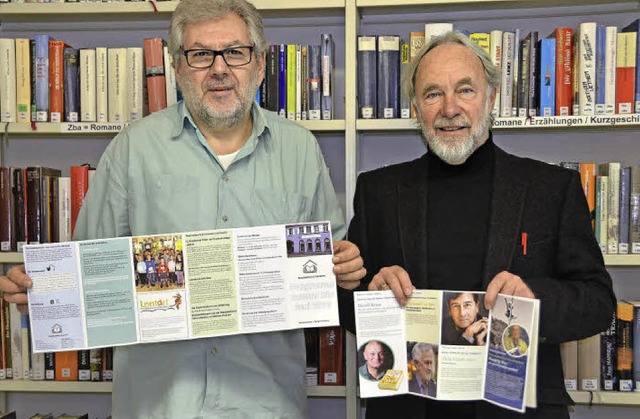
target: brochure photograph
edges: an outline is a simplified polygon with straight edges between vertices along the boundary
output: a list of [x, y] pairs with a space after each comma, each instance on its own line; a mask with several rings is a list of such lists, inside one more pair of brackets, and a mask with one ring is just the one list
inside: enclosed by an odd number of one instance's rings
[[26, 273], [31, 277], [34, 286], [29, 289], [29, 314], [34, 352], [50, 352], [248, 333], [257, 333], [309, 327], [332, 326], [339, 324], [336, 284], [332, 260], [332, 239], [329, 221], [300, 224], [267, 226], [33, 245], [26, 245], [23, 249]]
[[516, 297], [499, 294], [492, 311], [484, 308], [484, 292], [425, 290], [414, 290], [405, 307], [400, 306], [391, 291], [369, 291], [355, 292], [356, 335], [358, 352], [357, 361], [361, 398], [380, 397], [407, 394], [441, 400], [484, 400], [509, 409], [524, 412], [525, 407], [536, 407], [536, 365], [539, 307], [539, 300]]

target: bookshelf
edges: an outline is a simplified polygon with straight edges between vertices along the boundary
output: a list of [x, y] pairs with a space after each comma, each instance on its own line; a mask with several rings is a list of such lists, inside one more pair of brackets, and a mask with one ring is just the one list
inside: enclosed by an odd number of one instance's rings
[[[558, 26], [576, 27], [577, 22], [591, 20], [621, 26], [640, 16], [640, 3], [636, 0], [326, 0], [319, 2], [292, 0], [253, 0], [264, 16], [268, 42], [275, 43], [291, 41], [293, 32], [297, 43], [310, 43], [322, 31], [333, 32], [336, 43], [335, 121], [300, 121], [302, 125], [314, 132], [332, 169], [332, 177], [339, 196], [343, 196], [347, 221], [353, 216], [352, 202], [357, 174], [362, 171], [415, 158], [424, 152], [414, 119], [366, 120], [357, 118], [357, 81], [356, 36], [360, 34], [396, 34], [404, 36], [428, 22], [451, 21], [455, 27], [478, 31], [494, 28], [536, 30], [544, 37]], [[111, 46], [129, 46], [145, 37], [166, 35], [168, 20], [177, 3], [173, 1], [154, 2], [74, 3], [0, 3], [0, 37], [32, 36], [36, 32], [49, 33], [77, 47], [101, 45], [107, 42]], [[589, 117], [545, 118], [498, 118], [494, 124], [495, 142], [508, 151], [548, 161], [575, 160], [623, 161], [640, 164], [637, 136], [640, 126], [640, 115], [617, 115], [614, 120], [593, 120]], [[59, 143], [66, 152], [85, 140], [103, 140], [89, 149], [53, 163], [62, 168], [85, 160], [94, 163], [109, 139], [123, 127], [106, 124], [97, 128], [80, 124], [37, 123], [35, 131], [29, 124], [0, 124], [0, 137], [5, 136], [0, 155], [7, 164], [26, 165], [26, 153], [45, 154]], [[0, 392], [13, 393], [59, 392], [64, 393], [110, 393], [110, 383], [90, 383], [0, 382]], [[355, 363], [355, 351], [347, 350], [346, 387], [310, 387], [309, 396], [315, 398], [346, 398], [346, 418], [358, 416]], [[600, 392], [592, 394], [572, 391], [571, 395], [577, 403], [633, 406], [640, 405], [640, 395]], [[640, 255], [605, 255], [605, 263], [614, 271], [636, 270], [640, 263]], [[23, 259], [20, 253], [0, 253], [0, 264], [18, 263]], [[355, 348], [354, 337], [347, 333], [347, 348]], [[630, 291], [640, 293], [637, 285]], [[72, 21], [73, 29], [67, 27]]]

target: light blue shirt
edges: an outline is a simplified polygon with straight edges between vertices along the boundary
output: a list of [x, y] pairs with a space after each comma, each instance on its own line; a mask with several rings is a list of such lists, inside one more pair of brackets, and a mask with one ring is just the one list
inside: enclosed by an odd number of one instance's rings
[[[334, 240], [344, 238], [345, 225], [326, 166], [315, 138], [307, 129], [253, 105], [253, 133], [225, 172], [210, 147], [194, 123], [185, 105], [181, 103], [155, 113], [124, 129], [110, 144], [101, 159], [80, 213], [74, 235], [76, 240], [192, 231], [324, 220], [331, 220]], [[114, 419], [169, 418], [298, 418], [306, 416], [305, 351], [303, 333], [298, 330], [118, 347], [114, 358], [113, 415]]]

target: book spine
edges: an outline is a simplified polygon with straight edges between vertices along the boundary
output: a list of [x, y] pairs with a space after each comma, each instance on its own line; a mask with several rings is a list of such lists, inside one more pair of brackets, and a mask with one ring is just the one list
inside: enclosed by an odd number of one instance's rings
[[630, 210], [629, 206], [630, 198], [630, 167], [623, 167], [620, 169], [619, 210], [619, 235], [618, 254], [625, 254], [629, 253], [629, 220]]
[[605, 77], [606, 37], [606, 26], [602, 25], [596, 25], [595, 52], [595, 114], [602, 115], [600, 114], [605, 114]]
[[578, 390], [578, 341], [571, 341], [560, 344], [560, 350], [562, 362], [564, 381], [566, 390], [570, 391], [574, 391]]
[[640, 338], [636, 338], [640, 336], [640, 303], [636, 302], [633, 305], [633, 324], [632, 328], [633, 350], [633, 373], [634, 389], [637, 391], [640, 387]]
[[109, 113], [108, 104], [108, 73], [108, 53], [106, 47], [96, 47], [96, 116], [97, 122], [103, 123], [108, 122]]
[[405, 119], [410, 119], [410, 111], [411, 107], [410, 100], [408, 93], [402, 86], [402, 77], [407, 73], [410, 62], [410, 45], [406, 41], [402, 40], [400, 47], [400, 81], [399, 85], [400, 93], [400, 118]]
[[38, 62], [36, 58], [36, 44], [35, 39], [29, 39], [30, 58], [31, 80], [30, 86], [31, 94], [31, 122], [36, 122], [37, 118], [36, 91], [37, 70]]
[[28, 240], [27, 213], [26, 177], [26, 170], [21, 168], [12, 168], [12, 194], [14, 207], [13, 209], [16, 243], [16, 250], [21, 252], [23, 245], [27, 244]]
[[47, 352], [44, 354], [45, 368], [45, 380], [54, 380], [56, 379], [55, 374], [55, 353], [53, 352]]
[[618, 114], [627, 114], [634, 113], [635, 70], [636, 60], [636, 46], [637, 32], [617, 33], [617, 42], [616, 57], [617, 61], [616, 70], [616, 109]]
[[95, 49], [80, 49], [80, 95], [81, 119], [82, 122], [95, 122], [97, 118], [96, 115], [96, 53]]
[[80, 119], [80, 107], [79, 64], [79, 52], [77, 49], [69, 48], [64, 48], [64, 99], [65, 121], [70, 122], [78, 122]]
[[556, 76], [556, 40], [552, 38], [545, 38], [540, 41], [540, 78], [540, 116], [555, 116], [555, 98]]
[[400, 38], [397, 36], [378, 36], [377, 73], [377, 118], [384, 119], [399, 118], [399, 96], [400, 54]]
[[333, 95], [335, 52], [335, 48], [333, 38], [331, 34], [321, 34], [321, 53], [322, 59], [321, 63], [322, 79], [322, 120], [328, 120], [333, 119], [334, 106], [333, 105]]
[[31, 368], [30, 340], [29, 331], [29, 316], [26, 314], [21, 314], [20, 317], [21, 321], [20, 336], [20, 347], [21, 353], [20, 357], [22, 360], [22, 376], [24, 380], [32, 379]]
[[306, 353], [306, 381], [307, 387], [318, 385], [319, 348], [318, 341], [318, 328], [308, 328], [304, 330]]
[[630, 196], [629, 209], [630, 213], [629, 217], [630, 223], [630, 238], [629, 236], [631, 253], [634, 254], [640, 254], [640, 166], [635, 166], [631, 168]]
[[617, 390], [618, 386], [617, 380], [615, 372], [616, 368], [617, 348], [617, 338], [616, 327], [617, 323], [616, 314], [615, 312], [611, 314], [612, 320], [610, 326], [600, 334], [600, 349], [601, 355], [600, 364], [601, 368], [602, 390], [611, 391]]
[[297, 44], [295, 46], [295, 58], [296, 62], [295, 81], [295, 120], [302, 120], [302, 82], [301, 78], [302, 72], [302, 64], [301, 45]]
[[309, 86], [308, 82], [309, 66], [309, 45], [301, 45], [301, 78], [300, 82], [301, 90], [301, 119], [304, 120], [310, 119], [308, 118], [309, 100]]
[[598, 334], [578, 341], [578, 376], [579, 390], [588, 391], [598, 391], [600, 387], [600, 334]]
[[17, 118], [16, 99], [16, 48], [15, 39], [7, 38], [0, 38], [0, 122], [16, 122]]
[[90, 350], [77, 350], [78, 374], [78, 381], [90, 381], [91, 377], [90, 360]]
[[144, 62], [147, 87], [148, 107], [150, 113], [166, 108], [167, 104], [166, 91], [166, 81], [164, 63], [164, 55], [163, 42], [162, 38], [148, 38], [144, 39]]
[[517, 108], [517, 116], [521, 117], [525, 117], [528, 115], [529, 107], [529, 91], [530, 87], [529, 84], [530, 80], [529, 77], [530, 68], [531, 38], [529, 34], [520, 42], [519, 49], [520, 62], [519, 67], [518, 83]]
[[608, 176], [598, 175], [596, 179], [596, 210], [595, 231], [595, 235], [603, 254], [606, 254], [607, 250], [607, 229], [608, 207]]
[[[501, 69], [502, 67], [502, 62], [503, 32], [500, 30], [495, 30], [490, 32], [490, 54], [489, 54], [493, 64], [497, 67]], [[500, 116], [500, 112], [501, 94], [500, 89], [498, 89], [492, 112], [494, 118]]]
[[286, 93], [287, 97], [286, 104], [286, 117], [291, 120], [295, 120], [296, 106], [296, 44], [287, 44], [287, 52], [286, 85]]
[[107, 347], [103, 349], [103, 364], [102, 377], [102, 381], [113, 381], [113, 347]]
[[619, 379], [619, 391], [633, 391], [634, 387], [633, 384], [633, 314], [634, 310], [633, 305], [623, 301], [619, 301], [617, 305], [617, 361], [616, 372]]
[[377, 82], [376, 49], [376, 36], [358, 36], [358, 43], [357, 59], [358, 69], [358, 97], [359, 117], [365, 119], [377, 118]]
[[[127, 122], [128, 118], [128, 111], [127, 94], [125, 90], [127, 89], [127, 52], [126, 48], [108, 48], [108, 122]], [[161, 89], [163, 95], [165, 92], [164, 80], [162, 80]], [[159, 58], [162, 59], [162, 54]]]
[[573, 28], [556, 28], [556, 35], [556, 110], [555, 114], [559, 116], [566, 116], [571, 114], [572, 104], [572, 91], [573, 79], [572, 75], [573, 37]]
[[612, 254], [618, 254], [619, 234], [620, 204], [620, 174], [621, 164], [618, 162], [610, 162], [608, 165], [608, 176], [609, 180], [608, 191], [608, 201], [607, 236], [607, 253]]
[[78, 381], [78, 351], [72, 350], [74, 351], [64, 351], [55, 353], [55, 362], [56, 372], [55, 376], [57, 381]]
[[308, 80], [309, 88], [309, 120], [321, 120], [322, 104], [322, 88], [321, 65], [321, 49], [319, 45], [309, 45], [309, 76]]
[[71, 229], [73, 234], [82, 203], [87, 192], [89, 183], [88, 174], [89, 170], [88, 166], [70, 166], [70, 192], [71, 214]]
[[279, 91], [279, 107], [278, 112], [281, 117], [286, 118], [287, 104], [287, 44], [280, 44], [278, 52], [279, 68], [279, 75], [278, 79], [279, 83], [278, 87]]
[[18, 380], [23, 379], [22, 349], [21, 326], [21, 314], [18, 310], [17, 305], [13, 304], [9, 304], [10, 316], [10, 327], [11, 333], [10, 344], [12, 355], [12, 365], [13, 379]]
[[27, 225], [28, 231], [27, 235], [29, 244], [37, 244], [42, 243], [42, 230], [41, 232], [42, 221], [41, 206], [42, 196], [41, 167], [27, 167], [26, 170], [27, 212]]
[[595, 115], [595, 91], [596, 69], [596, 22], [585, 22], [580, 24], [579, 29], [579, 43], [578, 47], [579, 61], [579, 84], [578, 91], [579, 115]]
[[635, 113], [640, 113], [640, 73], [637, 68], [640, 68], [640, 58], [637, 54], [640, 49], [640, 19], [636, 19], [626, 27], [622, 29], [623, 32], [627, 32], [636, 33], [635, 40], [635, 48], [636, 54], [634, 54], [635, 59], [634, 62], [634, 67], [636, 68], [634, 85], [635, 83], [634, 96], [634, 103]]
[[70, 177], [61, 177], [57, 179], [58, 183], [58, 229], [59, 227], [58, 233], [59, 241], [64, 242], [71, 241], [72, 237], [71, 230], [71, 200], [70, 181]]
[[90, 355], [90, 381], [101, 381], [101, 376], [103, 365], [102, 366], [103, 360], [102, 354], [103, 352], [102, 348], [98, 348], [96, 349], [92, 349], [89, 351]]
[[587, 202], [591, 218], [592, 226], [595, 230], [596, 206], [596, 163], [580, 163], [579, 166], [581, 181]]
[[514, 43], [515, 33], [513, 32], [503, 31], [502, 52], [502, 73], [500, 103], [500, 117], [511, 117], [512, 115], [513, 64], [514, 54]]
[[344, 385], [344, 376], [343, 372], [344, 356], [344, 338], [343, 340], [344, 332], [340, 326], [326, 327], [319, 328], [319, 383], [321, 385]]
[[17, 38], [16, 41], [16, 92], [17, 122], [26, 123], [31, 122], [31, 78], [30, 45], [30, 40], [25, 38]]
[[64, 108], [64, 42], [55, 40], [49, 40], [49, 117], [51, 122], [63, 122]]
[[613, 26], [608, 26], [606, 30], [606, 42], [605, 65], [605, 114], [614, 114], [616, 110], [616, 96], [617, 50], [617, 27]]
[[279, 109], [279, 56], [278, 45], [272, 45], [269, 46], [269, 50], [267, 54], [268, 63], [267, 70], [268, 101], [267, 108], [270, 110], [277, 113]]
[[[169, 53], [167, 45], [163, 45], [163, 54], [165, 74], [166, 86], [166, 99], [167, 107], [177, 103], [178, 100], [177, 95], [177, 84], [175, 74], [175, 70], [172, 64], [172, 58]], [[142, 93], [143, 82], [142, 80], [139, 85]]]
[[530, 44], [529, 61], [529, 71], [528, 75], [529, 79], [529, 107], [528, 116], [534, 117], [539, 115], [539, 99], [540, 63], [540, 46], [538, 40], [538, 31], [534, 31], [530, 33], [531, 40]]
[[3, 320], [3, 335], [2, 346], [4, 353], [6, 363], [5, 367], [6, 371], [6, 379], [13, 379], [13, 363], [12, 356], [13, 354], [11, 346], [11, 333], [10, 310], [10, 306], [11, 304], [3, 300], [2, 312]]
[[129, 47], [127, 50], [127, 67], [130, 71], [127, 71], [127, 99], [129, 114], [127, 119], [131, 122], [135, 122], [143, 117], [143, 88], [144, 84], [143, 67], [143, 48], [137, 47]]
[[521, 59], [520, 52], [520, 46], [521, 42], [520, 37], [520, 29], [515, 29], [514, 33], [513, 44], [513, 51], [512, 70], [511, 72], [512, 78], [511, 95], [512, 93], [511, 106], [511, 116], [513, 117], [518, 116], [518, 103], [519, 85], [521, 81], [520, 76], [520, 63]]
[[12, 195], [11, 180], [11, 169], [3, 165], [0, 169], [0, 251], [8, 252], [12, 250], [12, 243], [14, 240], [13, 236], [12, 221], [11, 196]]

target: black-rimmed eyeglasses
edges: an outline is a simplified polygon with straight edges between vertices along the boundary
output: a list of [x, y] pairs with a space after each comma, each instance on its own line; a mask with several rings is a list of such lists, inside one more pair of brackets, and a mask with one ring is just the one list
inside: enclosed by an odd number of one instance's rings
[[238, 46], [222, 50], [202, 49], [194, 49], [184, 50], [183, 53], [189, 66], [198, 69], [205, 69], [212, 66], [217, 56], [220, 55], [229, 67], [237, 67], [246, 65], [250, 63], [252, 58], [253, 46]]

